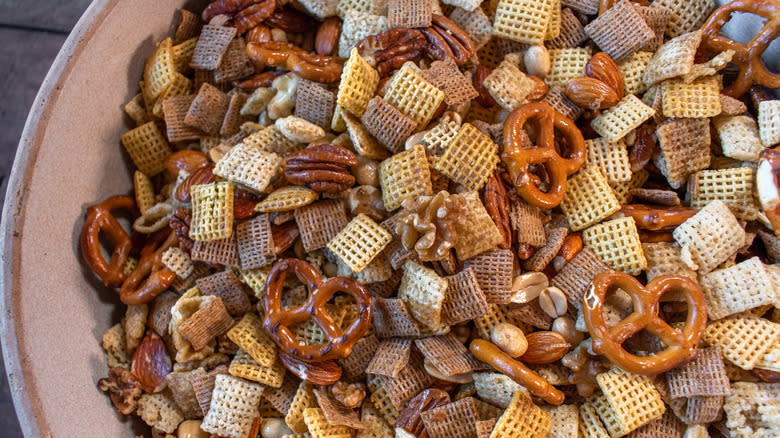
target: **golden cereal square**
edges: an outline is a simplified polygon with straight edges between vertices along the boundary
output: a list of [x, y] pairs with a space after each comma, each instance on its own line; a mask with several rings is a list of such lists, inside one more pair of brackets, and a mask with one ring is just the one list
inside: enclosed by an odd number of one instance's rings
[[780, 100], [767, 100], [759, 103], [758, 112], [758, 123], [761, 142], [767, 147], [771, 147], [780, 143]]
[[382, 251], [392, 238], [391, 234], [366, 215], [361, 213], [353, 219], [327, 244], [327, 248], [349, 266], [352, 271], [357, 273], [363, 271], [376, 256]]
[[230, 340], [237, 345], [244, 351], [259, 365], [267, 367], [271, 367], [276, 361], [276, 345], [270, 337], [263, 331], [261, 319], [256, 315], [252, 313], [246, 313], [239, 322], [228, 331], [227, 335]]
[[[619, 368], [615, 368], [605, 373], [598, 374], [596, 378], [600, 388], [602, 389], [604, 398], [614, 416], [614, 423], [605, 419], [602, 412], [598, 412], [609, 428], [610, 424], [616, 423], [621, 435], [627, 434], [641, 426], [661, 417], [666, 409], [660, 395], [653, 385], [648, 377], [632, 374], [624, 371]], [[610, 430], [612, 436], [616, 436], [613, 430]]]
[[434, 330], [440, 329], [441, 323], [441, 311], [448, 284], [446, 279], [440, 277], [432, 270], [410, 261], [404, 264], [403, 269], [404, 273], [398, 289], [398, 297], [405, 303], [416, 320], [420, 323]]
[[647, 261], [643, 251], [634, 219], [629, 216], [595, 225], [583, 231], [582, 236], [585, 245], [593, 250], [600, 259], [612, 269], [633, 275], [637, 275], [647, 268]]
[[661, 85], [663, 116], [673, 118], [703, 118], [716, 116], [721, 113], [720, 96], [720, 85], [717, 77], [710, 76], [697, 79], [689, 84], [681, 80], [672, 79], [664, 82]]
[[724, 357], [732, 363], [742, 369], [747, 370], [753, 369], [764, 357], [766, 353], [776, 345], [780, 339], [780, 324], [761, 318], [750, 317], [746, 318], [727, 318], [714, 321], [708, 324], [702, 336], [703, 345], [719, 346]]
[[480, 190], [493, 173], [499, 160], [498, 151], [498, 145], [487, 136], [468, 123], [464, 123], [455, 138], [448, 145], [441, 157], [434, 162], [434, 168], [454, 181], [471, 190]]
[[456, 228], [459, 238], [454, 247], [458, 259], [462, 260], [466, 260], [492, 249], [496, 248], [503, 240], [502, 235], [490, 216], [487, 212], [476, 191], [471, 191], [461, 195], [465, 201], [466, 206], [466, 210], [464, 223]]
[[641, 94], [648, 88], [643, 79], [643, 75], [646, 69], [648, 64], [653, 56], [653, 52], [642, 51], [638, 51], [618, 64], [619, 69], [624, 81], [626, 94]]
[[516, 391], [509, 405], [497, 422], [489, 438], [545, 438], [550, 430], [552, 421], [550, 415], [545, 412], [533, 403], [530, 397], [521, 391]]
[[542, 408], [551, 416], [552, 423], [548, 438], [564, 438], [575, 437], [578, 435], [579, 423], [579, 410], [577, 406], [573, 404], [565, 404], [558, 406], [546, 407]]
[[163, 161], [167, 156], [171, 154], [171, 150], [164, 136], [160, 131], [155, 122], [151, 121], [129, 131], [122, 135], [121, 141], [138, 170], [151, 177], [163, 171], [164, 169]]
[[356, 116], [361, 118], [365, 111], [369, 101], [373, 96], [379, 81], [379, 75], [375, 69], [371, 66], [361, 57], [356, 48], [353, 48], [349, 58], [344, 66], [338, 90], [336, 103], [344, 109]]
[[655, 52], [648, 63], [643, 75], [643, 82], [649, 87], [657, 84], [664, 80], [681, 76], [688, 74], [693, 67], [695, 54], [702, 38], [702, 31], [696, 31], [681, 35], [676, 37], [668, 41]]
[[777, 302], [777, 295], [776, 286], [767, 269], [758, 257], [754, 257], [727, 268], [716, 270], [701, 277], [701, 287], [707, 302], [707, 312], [710, 320], [716, 320], [733, 314]]
[[561, 209], [568, 219], [570, 228], [575, 231], [579, 231], [599, 222], [619, 210], [620, 206], [605, 177], [599, 168], [592, 166], [585, 166], [568, 180], [566, 194], [560, 205]]
[[272, 179], [276, 174], [283, 159], [275, 153], [265, 151], [251, 144], [242, 142], [231, 148], [229, 152], [217, 162], [213, 173], [235, 183], [241, 184], [257, 192], [264, 192]]
[[526, 98], [535, 88], [535, 83], [530, 79], [526, 75], [515, 63], [509, 60], [503, 60], [501, 64], [490, 73], [483, 81], [483, 85], [498, 104], [504, 109], [508, 111], [512, 111], [527, 101]]
[[215, 182], [208, 184], [191, 186], [192, 210], [192, 218], [189, 235], [194, 241], [212, 241], [230, 238], [233, 230], [233, 185], [229, 182]]
[[304, 420], [304, 411], [309, 408], [318, 407], [311, 383], [304, 380], [300, 382], [285, 417], [285, 422], [292, 431], [298, 433], [304, 433], [308, 432], [308, 428]]
[[610, 141], [616, 142], [650, 118], [655, 114], [654, 109], [646, 105], [638, 98], [632, 94], [628, 94], [615, 106], [604, 111], [590, 123], [592, 128], [600, 135]]
[[688, 266], [702, 274], [709, 272], [728, 259], [744, 245], [745, 239], [745, 231], [723, 201], [714, 200], [680, 225], [673, 232], [673, 237], [681, 248], [681, 257]]
[[599, 417], [595, 407], [596, 403], [595, 399], [604, 397], [600, 395], [597, 397], [591, 397], [587, 399], [580, 405], [579, 412], [579, 436], [583, 438], [609, 438], [610, 436]]
[[499, 0], [496, 9], [493, 25], [493, 36], [527, 44], [543, 44], [552, 12], [553, 0]]
[[416, 70], [414, 64], [406, 63], [396, 72], [387, 85], [384, 99], [417, 123], [417, 130], [424, 128], [430, 121], [444, 99], [444, 93], [424, 79]]
[[420, 196], [432, 196], [432, 189], [429, 164], [423, 146], [418, 144], [411, 149], [400, 152], [381, 162], [380, 167], [380, 181], [385, 208], [389, 211], [397, 209], [405, 199], [413, 199]]
[[236, 438], [248, 436], [253, 423], [258, 414], [258, 409], [264, 388], [260, 385], [226, 374], [217, 375], [209, 409], [201, 425], [203, 431], [227, 437]]
[[713, 200], [719, 199], [727, 205], [737, 218], [744, 220], [755, 220], [759, 212], [755, 202], [753, 194], [754, 168], [748, 167], [738, 167], [714, 170], [703, 170], [691, 176], [689, 182], [688, 189], [691, 199], [690, 206], [696, 208], [701, 208]]
[[292, 211], [310, 204], [318, 198], [318, 193], [306, 187], [296, 186], [286, 186], [276, 190], [270, 194], [262, 201], [255, 206], [255, 211], [263, 213]]
[[229, 367], [229, 373], [234, 376], [252, 381], [268, 387], [277, 388], [281, 387], [286, 370], [282, 362], [276, 361], [271, 366], [264, 366], [257, 363], [244, 350], [239, 350], [233, 358]]
[[759, 160], [759, 153], [765, 148], [765, 144], [761, 138], [756, 120], [749, 116], [740, 115], [736, 116], [723, 116], [717, 117], [712, 121], [720, 139], [721, 148], [724, 156], [743, 161], [756, 162]]
[[585, 67], [591, 57], [591, 51], [587, 48], [573, 47], [575, 48], [567, 48], [553, 49], [549, 51], [551, 63], [550, 71], [544, 80], [550, 88], [558, 86], [565, 88], [569, 80], [578, 77], [585, 75]]
[[354, 434], [353, 429], [349, 427], [340, 425], [331, 425], [326, 419], [322, 409], [313, 407], [304, 410], [303, 415], [304, 421], [312, 438], [352, 438]]
[[174, 81], [175, 68], [173, 59], [172, 40], [168, 38], [159, 43], [154, 51], [145, 62], [143, 78], [143, 82], [144, 96], [152, 100], [145, 103], [151, 106], [159, 95]]
[[643, 243], [642, 246], [648, 264], [646, 273], [648, 282], [659, 276], [668, 275], [680, 275], [698, 281], [696, 272], [688, 267], [682, 260], [679, 247], [673, 243], [665, 242], [655, 242], [653, 243]]
[[587, 152], [587, 159], [586, 164], [590, 164], [598, 166], [606, 178], [610, 185], [620, 182], [626, 182], [631, 180], [632, 174], [628, 157], [627, 147], [624, 141], [611, 142], [601, 138], [586, 140]]

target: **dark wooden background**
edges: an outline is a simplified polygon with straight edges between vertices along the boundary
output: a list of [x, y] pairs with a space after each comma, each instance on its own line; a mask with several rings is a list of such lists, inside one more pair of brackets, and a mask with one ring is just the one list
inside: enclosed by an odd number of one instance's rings
[[[7, 181], [10, 173], [19, 139], [29, 110], [46, 73], [72, 28], [89, 5], [91, 0], [0, 0], [0, 203], [5, 199]], [[18, 438], [22, 437], [15, 414], [2, 361], [0, 363], [0, 436], [7, 438]]]

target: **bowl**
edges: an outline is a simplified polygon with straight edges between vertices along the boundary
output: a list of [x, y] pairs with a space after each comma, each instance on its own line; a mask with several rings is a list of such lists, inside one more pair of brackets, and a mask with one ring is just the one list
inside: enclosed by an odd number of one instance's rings
[[[101, 341], [104, 331], [121, 318], [116, 291], [103, 287], [82, 263], [77, 242], [86, 206], [116, 193], [128, 193], [131, 189], [131, 162], [120, 146], [119, 137], [133, 125], [122, 108], [137, 92], [145, 58], [151, 53], [155, 43], [173, 32], [178, 8], [200, 11], [206, 1], [158, 0], [95, 0], [70, 35], [46, 77], [28, 117], [9, 182], [2, 227], [2, 288], [0, 334], [8, 377], [21, 427], [26, 437], [133, 437], [147, 427], [116, 412], [107, 396], [96, 389], [96, 382], [108, 373]], [[756, 19], [729, 27], [743, 36], [761, 27]], [[780, 60], [776, 46], [769, 58], [777, 71]]]

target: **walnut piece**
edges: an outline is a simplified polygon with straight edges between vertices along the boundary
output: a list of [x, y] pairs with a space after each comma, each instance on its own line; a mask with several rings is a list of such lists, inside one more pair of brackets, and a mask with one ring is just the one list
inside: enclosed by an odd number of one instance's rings
[[98, 387], [101, 391], [108, 392], [111, 400], [118, 411], [125, 415], [132, 413], [136, 409], [138, 401], [143, 392], [139, 383], [129, 370], [121, 367], [114, 367], [109, 370], [109, 376], [98, 381]]
[[456, 228], [464, 219], [465, 203], [461, 197], [451, 195], [445, 191], [441, 191], [433, 196], [423, 196], [416, 199], [408, 199], [404, 201], [400, 219], [396, 227], [396, 231], [399, 235], [404, 246], [408, 250], [415, 249], [421, 261], [431, 261], [444, 259], [450, 250], [457, 242]]
[[365, 386], [361, 383], [355, 383], [349, 384], [343, 381], [339, 381], [329, 387], [334, 398], [348, 408], [352, 409], [360, 406], [366, 395]]

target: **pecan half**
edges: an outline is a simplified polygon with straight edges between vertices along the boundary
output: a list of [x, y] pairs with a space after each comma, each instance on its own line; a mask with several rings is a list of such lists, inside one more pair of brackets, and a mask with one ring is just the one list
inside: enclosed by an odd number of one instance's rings
[[207, 165], [196, 170], [183, 181], [176, 189], [173, 197], [178, 201], [185, 204], [191, 202], [191, 186], [208, 184], [217, 180], [213, 173], [214, 165], [212, 164], [207, 164]]
[[172, 366], [171, 360], [162, 339], [154, 335], [150, 334], [145, 337], [134, 353], [131, 365], [131, 372], [144, 390], [149, 393], [155, 393], [163, 390], [166, 385], [166, 376], [170, 373]]
[[484, 196], [484, 203], [486, 210], [497, 227], [503, 236], [503, 242], [498, 246], [504, 249], [510, 249], [512, 245], [512, 232], [509, 215], [509, 200], [504, 186], [497, 174], [495, 173], [488, 180], [485, 187]]
[[633, 146], [629, 149], [629, 161], [632, 172], [637, 172], [645, 167], [650, 161], [657, 147], [656, 138], [656, 126], [652, 123], [646, 123], [637, 128], [636, 133], [636, 139]]
[[110, 368], [108, 377], [99, 380], [98, 387], [101, 391], [108, 392], [111, 400], [118, 411], [124, 415], [128, 415], [136, 409], [138, 401], [143, 393], [141, 385], [129, 370], [121, 367]]
[[428, 438], [429, 435], [422, 420], [421, 415], [423, 412], [443, 406], [450, 403], [450, 398], [447, 392], [437, 389], [431, 388], [423, 391], [409, 401], [405, 409], [400, 414], [394, 427], [403, 429], [408, 432], [419, 438]]
[[263, 23], [272, 28], [278, 28], [289, 33], [302, 33], [310, 30], [316, 25], [316, 21], [311, 17], [304, 13], [288, 6], [284, 6], [275, 10]]
[[169, 155], [163, 160], [163, 164], [167, 171], [168, 171], [175, 176], [182, 170], [188, 173], [192, 173], [198, 169], [206, 166], [209, 162], [208, 156], [202, 152], [193, 150], [180, 150]]
[[477, 68], [472, 80], [475, 88], [479, 94], [476, 100], [478, 104], [485, 108], [489, 108], [495, 105], [496, 103], [494, 99], [487, 90], [484, 85], [484, 80], [492, 71], [489, 67], [479, 64]]
[[381, 77], [385, 77], [400, 67], [407, 61], [411, 60], [425, 52], [428, 45], [426, 38], [422, 32], [417, 29], [395, 28], [379, 34], [367, 37], [356, 45], [357, 50], [369, 63], [374, 65]]
[[442, 15], [432, 14], [432, 28], [442, 36], [449, 46], [454, 56], [454, 59], [458, 65], [464, 64], [476, 55], [476, 48], [473, 42], [467, 33], [461, 29], [458, 25], [448, 18]]
[[180, 248], [188, 253], [191, 252], [194, 243], [189, 236], [189, 232], [192, 214], [191, 210], [187, 208], [178, 208], [170, 219], [169, 224], [178, 238]]
[[238, 188], [234, 188], [234, 202], [233, 213], [235, 219], [246, 219], [254, 215], [254, 208], [260, 200], [258, 196], [246, 190]]
[[208, 22], [215, 17], [223, 14], [231, 19], [225, 25], [236, 27], [238, 34], [242, 34], [252, 28], [261, 23], [266, 19], [271, 16], [276, 8], [276, 0], [218, 0], [209, 4], [202, 13], [202, 17], [205, 22]]
[[286, 158], [283, 167], [285, 177], [290, 184], [305, 186], [313, 190], [320, 192], [336, 193], [349, 188], [355, 183], [355, 179], [349, 171], [348, 166], [356, 166], [358, 162], [356, 155], [343, 147], [331, 144], [323, 144], [307, 148], [292, 154]]

